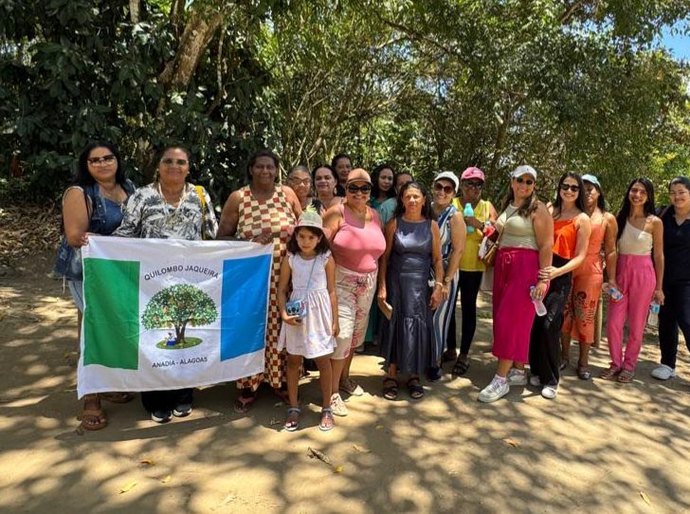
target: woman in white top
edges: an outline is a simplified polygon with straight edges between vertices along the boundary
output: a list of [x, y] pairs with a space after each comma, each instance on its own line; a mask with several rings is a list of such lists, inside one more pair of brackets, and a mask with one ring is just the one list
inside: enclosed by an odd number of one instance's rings
[[[642, 342], [643, 333], [650, 302], [654, 301], [661, 305], [664, 301], [662, 282], [664, 267], [663, 244], [663, 224], [655, 214], [653, 184], [647, 178], [637, 178], [630, 183], [621, 209], [617, 217], [618, 229], [618, 251], [615, 270], [609, 270], [609, 288], [614, 287], [622, 293], [622, 298], [615, 302], [612, 298], [609, 303], [606, 330], [611, 360], [610, 367], [602, 373], [601, 378], [626, 383], [632, 382]], [[623, 328], [627, 318], [629, 331], [627, 345], [623, 351]]]

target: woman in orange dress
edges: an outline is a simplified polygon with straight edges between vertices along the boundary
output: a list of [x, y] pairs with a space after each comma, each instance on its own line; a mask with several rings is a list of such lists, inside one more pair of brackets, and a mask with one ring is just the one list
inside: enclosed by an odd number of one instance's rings
[[[582, 177], [585, 188], [584, 198], [586, 211], [591, 221], [591, 233], [587, 252], [583, 264], [573, 271], [573, 285], [564, 313], [564, 321], [561, 332], [561, 371], [568, 367], [571, 340], [576, 339], [579, 344], [579, 358], [577, 366], [577, 376], [583, 380], [588, 380], [592, 377], [588, 365], [589, 350], [594, 341], [596, 313], [600, 299], [603, 280], [603, 265], [605, 261], [608, 270], [615, 270], [617, 222], [614, 215], [606, 211], [604, 196], [597, 177], [587, 174]], [[602, 260], [602, 245], [605, 258]]]

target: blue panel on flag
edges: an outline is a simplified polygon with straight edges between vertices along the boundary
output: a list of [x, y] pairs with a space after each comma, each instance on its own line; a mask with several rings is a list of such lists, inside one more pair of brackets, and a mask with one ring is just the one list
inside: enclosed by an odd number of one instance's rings
[[269, 277], [272, 255], [263, 255], [249, 258], [232, 259], [223, 261], [223, 270], [221, 300], [221, 361], [230, 359], [260, 350], [264, 347], [265, 339], [268, 299]]

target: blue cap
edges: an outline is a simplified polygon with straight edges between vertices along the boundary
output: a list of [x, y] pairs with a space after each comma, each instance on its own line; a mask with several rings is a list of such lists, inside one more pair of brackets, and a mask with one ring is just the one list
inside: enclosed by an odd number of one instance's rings
[[591, 183], [595, 185], [600, 189], [601, 189], [601, 185], [597, 177], [591, 174], [586, 174], [581, 177], [584, 182], [588, 182]]

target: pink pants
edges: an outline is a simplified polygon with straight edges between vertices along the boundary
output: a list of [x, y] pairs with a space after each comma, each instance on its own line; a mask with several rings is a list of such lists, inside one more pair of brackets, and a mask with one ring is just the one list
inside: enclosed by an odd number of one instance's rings
[[[655, 272], [652, 259], [649, 255], [642, 256], [622, 254], [618, 256], [616, 279], [624, 298], [617, 302], [609, 301], [606, 327], [611, 363], [615, 368], [634, 371], [641, 348], [648, 310], [656, 285]], [[622, 342], [623, 338], [623, 328], [627, 317], [628, 324], [628, 339], [624, 354]]]

